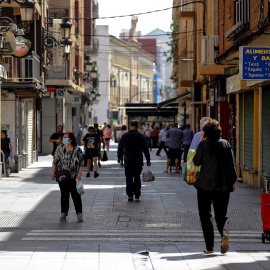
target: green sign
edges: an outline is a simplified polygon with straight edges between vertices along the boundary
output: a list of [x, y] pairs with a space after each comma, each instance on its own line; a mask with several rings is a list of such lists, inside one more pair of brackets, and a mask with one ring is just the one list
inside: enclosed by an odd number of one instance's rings
[[65, 94], [65, 90], [63, 89], [57, 89], [57, 97], [60, 98], [64, 98]]
[[80, 102], [80, 97], [74, 97], [74, 102]]

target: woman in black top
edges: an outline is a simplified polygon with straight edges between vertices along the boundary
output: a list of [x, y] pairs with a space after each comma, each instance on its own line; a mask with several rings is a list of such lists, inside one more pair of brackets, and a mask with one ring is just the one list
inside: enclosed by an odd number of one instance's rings
[[233, 155], [230, 144], [225, 140], [220, 138], [221, 128], [216, 120], [210, 119], [205, 122], [203, 127], [204, 135], [204, 140], [200, 142], [196, 153], [193, 159], [194, 164], [197, 166], [202, 166], [200, 172], [195, 184], [194, 184], [197, 189], [197, 194], [199, 213], [205, 241], [206, 247], [205, 253], [213, 253], [214, 243], [214, 234], [213, 225], [210, 219], [211, 215], [209, 210], [213, 202], [215, 219], [217, 224], [217, 227], [222, 238], [221, 253], [225, 253], [229, 250], [228, 235], [228, 227], [229, 221], [226, 216], [230, 196], [230, 192], [235, 191], [235, 182], [237, 178], [234, 156]]
[[82, 173], [84, 160], [81, 148], [77, 146], [76, 140], [74, 134], [71, 132], [66, 132], [63, 137], [63, 145], [57, 147], [55, 154], [54, 154], [52, 171], [51, 175], [51, 179], [54, 180], [55, 176], [56, 170], [69, 170], [71, 176], [71, 180], [66, 180], [65, 182], [59, 183], [61, 194], [61, 215], [60, 220], [65, 221], [68, 214], [69, 208], [69, 199], [70, 193], [72, 198], [79, 222], [83, 222], [82, 209], [82, 205], [81, 196], [78, 192], [76, 188], [76, 181], [81, 181], [81, 177]]
[[[12, 145], [10, 140], [11, 139], [7, 137], [7, 131], [5, 130], [1, 130], [1, 149], [4, 153], [5, 158], [5, 162], [7, 162], [9, 156], [12, 156]], [[1, 157], [1, 161], [3, 162], [2, 158], [2, 154]], [[3, 173], [3, 168], [2, 171]]]

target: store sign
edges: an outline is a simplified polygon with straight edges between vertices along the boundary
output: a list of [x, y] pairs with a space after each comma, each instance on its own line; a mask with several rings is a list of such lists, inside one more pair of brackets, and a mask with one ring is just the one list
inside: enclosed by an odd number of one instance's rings
[[57, 89], [55, 88], [47, 88], [47, 92], [52, 93], [57, 93]]
[[270, 80], [270, 47], [248, 47], [244, 46], [246, 47], [240, 47], [239, 54], [239, 71], [240, 79], [245, 80]]
[[74, 102], [76, 103], [80, 103], [80, 97], [74, 97]]
[[63, 89], [57, 89], [57, 98], [65, 98], [65, 90]]
[[31, 41], [21, 36], [17, 36], [15, 39], [16, 41], [16, 46], [15, 50], [13, 54], [14, 57], [21, 58], [26, 57], [30, 52], [31, 54], [32, 50], [31, 45], [32, 45]]

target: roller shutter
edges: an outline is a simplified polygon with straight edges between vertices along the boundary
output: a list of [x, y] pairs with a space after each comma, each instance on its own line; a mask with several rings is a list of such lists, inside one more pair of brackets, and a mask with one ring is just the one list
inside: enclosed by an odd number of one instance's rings
[[253, 171], [254, 169], [254, 161], [253, 163], [254, 153], [254, 92], [248, 92], [244, 94], [244, 166], [246, 170]]
[[270, 89], [268, 90], [263, 90], [262, 95], [262, 106], [263, 110], [262, 115], [262, 174], [265, 176], [270, 176]]
[[243, 122], [244, 121], [243, 114], [243, 94], [239, 94], [239, 167], [243, 167], [243, 140]]

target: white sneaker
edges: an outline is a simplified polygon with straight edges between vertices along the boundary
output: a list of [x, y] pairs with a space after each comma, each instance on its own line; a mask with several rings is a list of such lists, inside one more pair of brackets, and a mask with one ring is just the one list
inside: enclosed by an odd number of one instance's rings
[[78, 220], [76, 221], [80, 222], [83, 222], [83, 217], [82, 213], [78, 213], [77, 216]]

